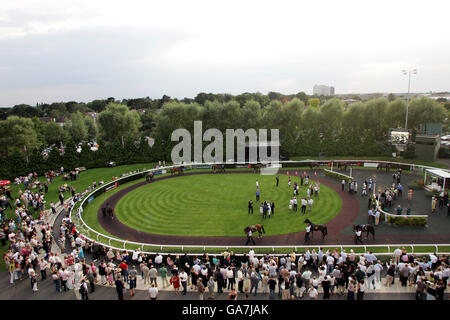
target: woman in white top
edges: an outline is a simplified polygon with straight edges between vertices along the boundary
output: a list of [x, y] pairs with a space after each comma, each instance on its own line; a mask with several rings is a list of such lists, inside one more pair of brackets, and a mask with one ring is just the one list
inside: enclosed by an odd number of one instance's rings
[[72, 271], [72, 267], [71, 267], [67, 269], [67, 273], [69, 274], [68, 281], [67, 279], [66, 285], [69, 290], [73, 290], [74, 288], [74, 279], [75, 275], [73, 269]]

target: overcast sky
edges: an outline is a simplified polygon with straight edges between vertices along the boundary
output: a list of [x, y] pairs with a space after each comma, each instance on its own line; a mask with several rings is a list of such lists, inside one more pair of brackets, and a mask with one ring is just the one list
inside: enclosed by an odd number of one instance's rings
[[275, 91], [288, 94], [304, 91], [310, 95], [314, 84], [333, 85], [337, 93], [406, 92], [408, 81], [400, 70], [418, 68], [418, 74], [412, 77], [411, 92], [450, 91], [450, 39], [449, 24], [450, 4], [448, 0], [410, 1], [262, 1], [213, 1], [132, 1], [0, 0], [0, 106], [11, 106], [21, 103], [53, 102], [74, 100], [86, 102], [113, 96], [117, 99], [145, 97], [159, 98], [164, 94], [178, 98], [193, 97], [200, 92], [225, 93], [262, 92]]

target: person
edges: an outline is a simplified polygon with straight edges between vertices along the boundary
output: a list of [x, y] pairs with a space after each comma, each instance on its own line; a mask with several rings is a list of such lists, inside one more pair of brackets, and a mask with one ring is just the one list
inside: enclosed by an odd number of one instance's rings
[[169, 282], [173, 287], [177, 296], [178, 295], [181, 293], [179, 293], [180, 283], [180, 279], [178, 275], [173, 275], [170, 280]]
[[[214, 279], [211, 275], [207, 283], [207, 287], [209, 292], [209, 298], [214, 299], [214, 292], [215, 284]], [[242, 291], [241, 292], [242, 294]]]
[[274, 213], [275, 205], [273, 200], [271, 200], [271, 205], [270, 203], [271, 210], [271, 214], [273, 217]]
[[149, 296], [150, 300], [157, 300], [158, 294], [158, 288], [154, 285], [156, 284], [152, 283], [151, 286], [148, 291]]
[[301, 201], [301, 213], [306, 213], [307, 201], [305, 198], [302, 198]]
[[353, 279], [351, 279], [348, 284], [347, 300], [354, 300], [355, 296], [354, 297], [355, 285], [356, 281]]
[[322, 280], [321, 284], [323, 289], [323, 299], [325, 300], [330, 298], [330, 278], [331, 277], [327, 276]]
[[37, 274], [33, 271], [32, 271], [30, 276], [31, 280], [32, 287], [32, 291], [35, 292], [39, 291], [38, 287], [37, 286], [38, 278]]
[[435, 196], [432, 197], [432, 202], [431, 206], [432, 212], [433, 213], [435, 212], [436, 208], [437, 201]]
[[270, 300], [274, 300], [275, 298], [275, 291], [277, 282], [276, 281], [274, 276], [271, 276], [268, 282], [269, 290], [269, 298]]
[[184, 269], [182, 269], [179, 275], [179, 278], [181, 282], [182, 287], [183, 285], [183, 290], [182, 295], [186, 295], [187, 289], [187, 284], [188, 276]]
[[125, 290], [124, 284], [120, 276], [117, 276], [116, 280], [115, 281], [116, 291], [118, 295], [118, 300], [123, 300], [123, 294], [124, 288]]
[[277, 176], [276, 179], [276, 187], [278, 187], [279, 183], [279, 176]]
[[293, 210], [296, 211], [298, 210], [298, 202], [296, 197], [294, 197], [293, 202]]
[[253, 213], [253, 202], [251, 199], [248, 204], [248, 214], [250, 214], [250, 211], [252, 215]]
[[415, 288], [416, 288], [415, 295], [416, 300], [423, 300], [424, 296], [424, 293], [427, 285], [425, 276], [422, 276], [417, 280]]
[[230, 300], [237, 300], [237, 293], [233, 287], [228, 295], [227, 299]]
[[312, 209], [313, 204], [313, 200], [311, 197], [308, 201], [308, 208], [310, 212]]
[[256, 244], [254, 240], [252, 235], [252, 231], [251, 228], [250, 228], [247, 233], [247, 240], [246, 245], [248, 245], [250, 241], [252, 241], [254, 246]]
[[201, 278], [197, 279], [197, 284], [196, 284], [198, 295], [199, 293], [199, 299], [202, 300], [203, 300], [204, 293], [205, 291], [205, 287], [203, 283]]
[[359, 241], [362, 245], [362, 233], [361, 228], [357, 228], [359, 229], [356, 229], [355, 234], [355, 244], [359, 243], [357, 242]]
[[251, 294], [253, 290], [254, 289], [255, 289], [254, 294], [254, 296], [256, 296], [258, 288], [259, 282], [258, 276], [256, 272], [252, 272], [250, 278], [251, 286], [250, 291], [249, 293]]
[[137, 271], [134, 265], [133, 267], [129, 274], [129, 286], [130, 298], [131, 298], [135, 295], [135, 291], [137, 279]]
[[398, 205], [397, 210], [397, 215], [402, 215], [402, 210], [403, 210], [400, 205]]
[[162, 281], [163, 288], [167, 288], [165, 287], [169, 286], [169, 283], [167, 279], [167, 275], [168, 271], [164, 264], [163, 263], [161, 267], [158, 271]]
[[82, 300], [89, 300], [88, 297], [88, 292], [87, 285], [84, 279], [82, 279], [81, 282], [79, 290], [79, 292], [81, 296]]
[[260, 199], [260, 192], [258, 188], [256, 190], [256, 201], [259, 201]]
[[343, 192], [345, 189], [345, 182], [344, 178], [341, 182], [342, 190]]
[[365, 289], [365, 283], [363, 278], [357, 285], [357, 300], [363, 300]]
[[312, 299], [316, 300], [318, 297], [318, 292], [316, 288], [312, 286], [311, 286], [308, 291], [308, 292], [310, 299]]
[[309, 223], [306, 228], [305, 241], [304, 239], [305, 244], [308, 240], [310, 240], [309, 236], [311, 231], [311, 226]]

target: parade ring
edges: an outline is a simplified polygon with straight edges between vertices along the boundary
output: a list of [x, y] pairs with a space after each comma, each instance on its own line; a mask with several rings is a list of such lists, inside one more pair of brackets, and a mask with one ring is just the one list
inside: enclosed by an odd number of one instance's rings
[[[291, 195], [292, 187], [288, 189], [286, 170], [280, 170], [280, 187], [275, 187], [275, 176], [270, 176], [270, 184], [267, 177], [257, 175], [247, 178], [249, 190], [239, 204], [240, 209], [236, 209], [234, 213], [245, 217], [244, 223], [233, 225], [233, 217], [228, 218], [231, 222], [229, 227], [221, 228], [219, 219], [213, 217], [210, 202], [200, 204], [209, 208], [204, 216], [205, 223], [197, 228], [198, 222], [189, 223], [189, 202], [201, 202], [202, 196], [196, 192], [191, 175], [202, 175], [199, 189], [209, 189], [205, 186], [207, 175], [211, 172], [198, 172], [186, 173], [183, 177], [173, 176], [166, 176], [155, 179], [152, 183], [141, 182], [125, 188], [110, 196], [100, 207], [97, 213], [97, 218], [102, 228], [111, 234], [118, 238], [141, 243], [155, 243], [163, 245], [244, 245], [246, 239], [243, 229], [248, 225], [259, 223], [266, 225], [266, 235], [259, 239], [255, 237], [257, 244], [263, 246], [297, 245], [303, 243], [304, 237], [304, 221], [307, 217], [315, 223], [327, 224], [328, 234], [325, 240], [321, 240], [318, 233], [311, 243], [325, 243], [329, 241], [333, 243], [346, 242], [347, 237], [339, 232], [351, 223], [359, 214], [360, 207], [354, 196], [342, 191], [339, 184], [324, 177], [314, 176], [313, 172], [307, 172], [314, 182], [320, 182], [319, 200], [315, 199], [312, 212], [300, 213], [300, 204], [297, 213], [287, 209]], [[284, 189], [283, 196], [286, 202], [282, 203], [276, 203], [275, 214], [271, 219], [262, 219], [259, 210], [259, 205], [255, 202], [254, 215], [247, 215], [247, 203], [250, 198], [255, 201], [255, 179], [260, 179], [261, 193], [261, 200], [275, 200], [270, 198], [264, 198], [265, 190], [277, 190]], [[224, 174], [213, 174], [225, 182], [234, 180], [230, 175], [242, 177], [253, 173], [249, 171], [229, 171]], [[115, 209], [115, 219], [103, 216], [101, 208], [107, 204]], [[185, 184], [191, 188], [183, 187], [181, 192], [172, 197], [164, 197], [171, 194], [170, 186]], [[327, 198], [326, 193], [332, 194], [339, 199], [338, 203], [326, 207]], [[184, 235], [172, 235], [177, 223], [185, 224]], [[319, 213], [321, 204], [324, 211], [335, 210], [328, 219], [322, 220]], [[274, 229], [270, 225], [276, 225], [277, 219], [282, 221], [282, 226]], [[216, 191], [223, 194], [223, 186], [218, 185]], [[300, 177], [293, 177], [292, 184], [296, 181], [300, 184]], [[231, 192], [228, 201], [238, 194]], [[176, 219], [185, 215], [185, 219], [180, 221]], [[219, 207], [224, 202], [218, 201]], [[269, 192], [271, 197], [277, 195]], [[145, 216], [144, 212], [151, 213]], [[158, 181], [167, 180], [166, 183]], [[304, 195], [305, 191], [299, 194]], [[159, 198], [160, 202], [155, 201]]]

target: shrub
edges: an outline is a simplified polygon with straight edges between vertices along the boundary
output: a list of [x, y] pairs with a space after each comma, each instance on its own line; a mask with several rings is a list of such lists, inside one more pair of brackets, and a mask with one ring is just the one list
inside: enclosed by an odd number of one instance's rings
[[345, 180], [347, 182], [352, 182], [353, 180], [354, 179], [346, 175], [341, 174], [337, 172], [332, 171], [327, 169], [324, 169], [324, 172], [326, 176], [331, 176], [329, 177], [335, 178], [339, 180]]

